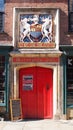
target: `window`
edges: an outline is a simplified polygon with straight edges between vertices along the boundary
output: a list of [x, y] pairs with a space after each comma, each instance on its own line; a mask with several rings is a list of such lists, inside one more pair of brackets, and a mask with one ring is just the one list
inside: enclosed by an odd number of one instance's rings
[[67, 59], [67, 106], [69, 107], [73, 107], [73, 57], [72, 56], [68, 56]]
[[69, 0], [69, 31], [72, 32], [73, 32], [73, 0]]
[[3, 21], [4, 9], [4, 0], [0, 0], [0, 32], [3, 32]]
[[0, 32], [4, 31], [3, 30], [3, 14], [4, 13], [0, 12]]
[[6, 92], [5, 83], [5, 56], [2, 56], [1, 54], [0, 59], [0, 105], [3, 105], [1, 106], [5, 105], [5, 97], [6, 93], [4, 92]]

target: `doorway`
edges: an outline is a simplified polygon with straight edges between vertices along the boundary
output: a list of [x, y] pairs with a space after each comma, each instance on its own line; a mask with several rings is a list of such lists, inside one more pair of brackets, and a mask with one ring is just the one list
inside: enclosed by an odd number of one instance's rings
[[46, 118], [44, 119], [48, 118], [52, 118], [53, 114], [53, 70], [49, 68], [42, 67], [36, 66], [33, 67], [23, 68], [22, 67], [19, 71], [19, 89], [21, 101], [22, 106], [22, 110], [23, 118], [33, 118], [38, 119], [42, 118], [40, 119]]

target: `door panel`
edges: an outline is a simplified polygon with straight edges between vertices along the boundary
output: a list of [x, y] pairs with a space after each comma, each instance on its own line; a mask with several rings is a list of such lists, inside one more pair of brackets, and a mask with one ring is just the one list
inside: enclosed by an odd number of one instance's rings
[[[35, 118], [37, 115], [37, 110], [36, 112], [37, 107], [37, 103], [36, 96], [37, 92], [36, 94], [36, 83], [35, 76], [36, 72], [35, 74], [35, 68], [27, 68], [23, 69], [20, 69], [20, 95], [22, 103], [22, 111], [24, 118]], [[31, 78], [32, 76], [32, 80], [33, 81], [29, 80], [29, 76]], [[28, 89], [26, 89], [27, 86]], [[33, 87], [32, 88], [32, 89], [29, 88]], [[24, 77], [24, 81], [23, 79]]]
[[52, 75], [52, 69], [45, 68], [39, 67], [38, 68], [38, 72], [37, 70], [38, 74], [37, 79], [38, 83], [37, 81], [38, 95], [38, 116], [44, 118], [42, 117], [47, 118], [51, 118], [52, 116], [52, 112], [53, 114], [52, 109], [53, 105], [52, 102], [53, 104], [52, 97], [53, 97], [52, 92], [53, 91], [52, 88], [53, 88], [52, 85], [52, 80], [53, 82]]
[[53, 84], [52, 86], [53, 81], [52, 76], [53, 78], [53, 73], [52, 69], [45, 68], [41, 67], [31, 67], [27, 68], [24, 68], [20, 69], [19, 74], [19, 80], [20, 96], [22, 104], [22, 109], [23, 117], [26, 118], [52, 118], [53, 108], [53, 103], [52, 99], [53, 95], [52, 96], [53, 90], [53, 86], [52, 88]]

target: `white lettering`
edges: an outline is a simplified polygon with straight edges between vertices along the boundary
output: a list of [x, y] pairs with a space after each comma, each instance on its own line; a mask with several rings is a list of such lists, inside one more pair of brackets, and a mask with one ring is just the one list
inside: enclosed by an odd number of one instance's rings
[[68, 65], [72, 65], [72, 59], [68, 59]]

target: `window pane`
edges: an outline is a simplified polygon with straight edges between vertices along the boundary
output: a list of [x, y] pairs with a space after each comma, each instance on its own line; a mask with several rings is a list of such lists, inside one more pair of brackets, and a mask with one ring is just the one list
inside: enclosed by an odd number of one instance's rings
[[4, 31], [3, 30], [3, 18], [4, 6], [4, 0], [0, 0], [0, 32]]
[[4, 98], [5, 96], [4, 91], [0, 91], [0, 103], [4, 103]]
[[73, 10], [73, 0], [69, 0], [69, 11], [72, 12]]
[[73, 31], [73, 13], [72, 11], [69, 15], [69, 27], [70, 31]]
[[0, 32], [3, 31], [3, 13], [0, 13]]
[[68, 4], [69, 8], [69, 31], [73, 32], [73, 0], [69, 0], [69, 6]]
[[73, 105], [73, 57], [68, 57], [67, 60], [67, 105], [69, 106]]
[[0, 56], [0, 103], [4, 103], [5, 101], [5, 56]]
[[4, 0], [0, 0], [0, 11], [4, 11]]

